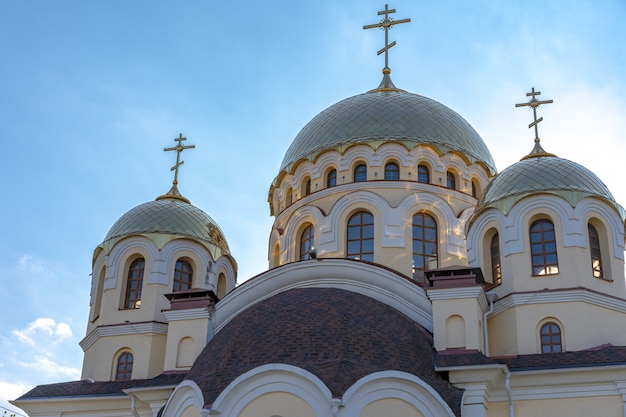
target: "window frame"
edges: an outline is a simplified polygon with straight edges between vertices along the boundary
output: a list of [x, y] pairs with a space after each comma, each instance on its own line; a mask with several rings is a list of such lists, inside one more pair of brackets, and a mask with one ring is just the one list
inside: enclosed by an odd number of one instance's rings
[[333, 187], [337, 185], [337, 170], [333, 168], [334, 169], [329, 170], [326, 176], [326, 187], [329, 188]]
[[[141, 305], [141, 300], [143, 283], [143, 279], [145, 272], [146, 262], [144, 257], [138, 256], [131, 262], [127, 270], [126, 279], [126, 285], [123, 305], [122, 309], [139, 309]], [[141, 263], [141, 267], [134, 267], [134, 265], [139, 262]], [[135, 276], [134, 271], [140, 271], [139, 276]], [[132, 287], [136, 282], [136, 288]]]
[[[536, 277], [556, 275], [559, 273], [558, 254], [556, 235], [556, 229], [553, 222], [547, 218], [540, 218], [533, 221], [529, 227], [529, 239], [531, 262], [532, 276]], [[546, 228], [545, 225], [550, 225], [550, 228]], [[540, 238], [535, 240], [534, 236]], [[548, 259], [553, 258], [553, 261]]]
[[302, 230], [299, 236], [299, 255], [298, 260], [302, 261], [312, 259], [310, 254], [312, 249], [314, 249], [314, 241], [315, 233], [313, 224], [308, 223]]
[[399, 165], [395, 162], [392, 161], [385, 164], [384, 171], [384, 180], [389, 181], [399, 181], [400, 179], [400, 169]]
[[362, 163], [361, 163], [357, 165], [356, 165], [353, 171], [353, 176], [354, 182], [366, 182], [367, 180], [367, 165]]
[[602, 257], [601, 238], [599, 233], [596, 227], [589, 222], [588, 223], [588, 234], [590, 254], [592, 275], [593, 277], [601, 279], [605, 279], [604, 272], [602, 265]]
[[[346, 248], [345, 252], [346, 258], [374, 262], [374, 256], [375, 220], [373, 214], [364, 210], [351, 214], [346, 223]], [[358, 242], [358, 251], [351, 251], [351, 242]], [[369, 251], [363, 246], [371, 246], [371, 251]]]
[[[415, 213], [412, 217], [411, 231], [412, 245], [412, 274], [414, 280], [425, 285], [428, 281], [426, 275], [427, 271], [437, 268], [439, 263], [438, 257], [439, 249], [439, 236], [437, 219], [429, 213], [424, 211], [420, 211]], [[434, 253], [427, 253], [426, 250], [428, 243], [434, 248]], [[426, 238], [428, 231], [434, 230], [434, 238], [430, 239]], [[421, 257], [421, 263], [423, 267], [416, 267], [416, 258]], [[422, 251], [416, 251], [416, 243], [418, 246], [421, 241]], [[430, 268], [428, 264], [434, 260], [434, 268]], [[416, 234], [416, 227], [421, 232]], [[421, 219], [421, 222], [416, 222], [416, 219]]]
[[[127, 381], [132, 379], [132, 373], [134, 365], [134, 357], [133, 353], [128, 350], [123, 350], [117, 357], [115, 370], [115, 374], [114, 381]], [[122, 370], [119, 366], [123, 366]]]
[[[559, 353], [563, 352], [563, 333], [559, 324], [553, 321], [547, 321], [541, 325], [539, 333], [540, 341], [540, 349], [541, 353]], [[544, 331], [547, 327], [547, 329], [544, 333]]]
[[455, 173], [452, 171], [448, 170], [446, 173], [446, 188], [450, 189], [451, 190], [456, 190], [457, 182]]
[[[174, 276], [172, 290], [173, 292], [189, 290], [193, 287], [193, 265], [188, 259], [184, 258], [180, 258], [176, 260], [174, 268]], [[179, 268], [179, 263], [181, 267], [187, 265], [188, 267], [188, 271]], [[187, 277], [189, 279], [183, 279], [183, 275]], [[177, 289], [177, 282], [180, 285]], [[187, 285], [187, 288], [181, 288]]]
[[[421, 164], [420, 163], [417, 167], [417, 179], [418, 183], [429, 184], [430, 184], [430, 169], [427, 165]], [[425, 176], [426, 181], [422, 181], [423, 177]]]

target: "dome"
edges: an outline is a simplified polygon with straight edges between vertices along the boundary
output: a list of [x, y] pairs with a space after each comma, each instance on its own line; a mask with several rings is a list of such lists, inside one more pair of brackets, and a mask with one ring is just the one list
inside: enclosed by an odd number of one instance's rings
[[222, 255], [230, 253], [227, 243], [221, 230], [210, 216], [184, 199], [166, 196], [160, 197], [154, 201], [147, 202], [132, 209], [120, 217], [111, 228], [107, 234], [102, 245], [107, 254], [115, 244], [126, 237], [138, 235], [147, 237], [155, 242], [159, 248], [171, 240], [178, 238], [187, 238], [197, 241], [208, 248], [215, 260]]
[[543, 153], [536, 156], [531, 153], [529, 156], [505, 169], [494, 178], [485, 191], [482, 201], [478, 205], [477, 213], [486, 207], [496, 207], [507, 213], [518, 201], [531, 194], [546, 193], [555, 194], [565, 198], [573, 207], [584, 197], [596, 197], [606, 201], [619, 211], [621, 211], [607, 187], [595, 174], [586, 168], [574, 162], [547, 153]]
[[431, 99], [395, 88], [389, 79], [384, 79], [380, 87], [374, 90], [345, 99], [331, 106], [317, 115], [300, 131], [287, 151], [281, 165], [281, 170], [289, 170], [292, 165], [305, 158], [313, 160], [322, 152], [335, 149], [341, 152], [351, 145], [357, 143], [368, 143], [376, 148], [385, 141], [396, 141], [404, 144], [410, 149], [419, 144], [429, 144], [438, 149], [442, 154], [451, 151], [456, 151], [466, 156], [471, 163], [482, 162], [493, 175], [496, 171], [495, 164], [487, 147], [479, 135], [466, 120], [449, 108]]
[[205, 402], [211, 404], [224, 389], [239, 376], [259, 366], [275, 363], [287, 364], [305, 369], [320, 378], [336, 397], [340, 397], [360, 378], [378, 371], [393, 370], [403, 371], [417, 376], [430, 385], [459, 416], [462, 390], [454, 387], [434, 371], [431, 335], [417, 324], [391, 307], [367, 296], [335, 288], [297, 288], [281, 292], [250, 307], [235, 317], [214, 336], [195, 361], [186, 378], [195, 382], [203, 392]]

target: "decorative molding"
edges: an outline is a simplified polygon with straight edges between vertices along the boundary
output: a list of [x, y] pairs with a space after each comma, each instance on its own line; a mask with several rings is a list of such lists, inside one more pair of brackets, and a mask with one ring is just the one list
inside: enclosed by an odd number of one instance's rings
[[113, 325], [98, 326], [84, 338], [79, 343], [84, 352], [95, 343], [100, 337], [121, 336], [125, 336], [149, 333], [167, 335], [168, 327], [167, 323], [155, 322], [145, 322], [135, 323], [130, 322]]

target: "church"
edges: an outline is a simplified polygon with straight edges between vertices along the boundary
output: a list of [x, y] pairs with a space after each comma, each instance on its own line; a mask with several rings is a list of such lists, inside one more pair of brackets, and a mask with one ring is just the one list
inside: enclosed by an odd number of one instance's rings
[[289, 146], [268, 192], [269, 211], [274, 220], [268, 239], [268, 271], [237, 281], [238, 264], [218, 224], [179, 190], [178, 177], [183, 151], [193, 148], [181, 133], [167, 150], [176, 155], [174, 182], [169, 191], [122, 214], [93, 252], [90, 309], [86, 334], [80, 343], [84, 356], [81, 380], [38, 386], [12, 402], [33, 417], [72, 416], [167, 417], [365, 417], [626, 416], [626, 332], [622, 331], [626, 308], [624, 257], [626, 213], [602, 181], [579, 163], [558, 157], [539, 135], [541, 106], [553, 103], [533, 88], [517, 106], [529, 113], [529, 153], [499, 173], [484, 140], [463, 117], [441, 103], [395, 86], [390, 75], [388, 29], [411, 19], [392, 19], [395, 10], [385, 6], [379, 23], [363, 26], [385, 31], [384, 66], [379, 86], [326, 107], [303, 127]]

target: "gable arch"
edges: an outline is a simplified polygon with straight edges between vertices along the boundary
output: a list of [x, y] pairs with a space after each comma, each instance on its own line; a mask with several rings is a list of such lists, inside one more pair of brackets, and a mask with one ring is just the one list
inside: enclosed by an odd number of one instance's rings
[[[351, 416], [360, 416], [365, 407], [375, 401], [386, 399], [396, 399], [404, 401], [409, 404], [425, 417], [454, 417], [455, 414], [439, 393], [423, 380], [415, 375], [399, 371], [382, 371], [373, 373], [362, 378], [353, 384], [344, 394], [342, 400], [344, 405], [343, 410], [344, 415]], [[397, 417], [392, 414], [387, 414], [391, 417]]]
[[210, 412], [228, 416], [239, 416], [244, 409], [256, 399], [264, 395], [274, 393], [289, 393], [300, 399], [312, 409], [316, 416], [325, 416], [329, 415], [332, 393], [320, 379], [313, 374], [301, 368], [283, 364], [268, 364], [253, 369], [239, 376], [222, 391], [211, 405]]
[[147, 238], [139, 236], [132, 236], [117, 243], [109, 255], [109, 264], [107, 267], [104, 289], [116, 288], [119, 285], [117, 277], [124, 279], [126, 270], [129, 264], [129, 258], [135, 258], [139, 255], [145, 258], [145, 265], [144, 278], [147, 283], [152, 283], [154, 279], [153, 275], [156, 272], [153, 267], [155, 261], [160, 259], [160, 254], [156, 244]]
[[[193, 416], [195, 415], [199, 417], [204, 406], [204, 398], [201, 390], [194, 381], [185, 380], [176, 387], [168, 399], [163, 409], [162, 417], [179, 417], [185, 415]], [[195, 410], [198, 414], [194, 414]]]

